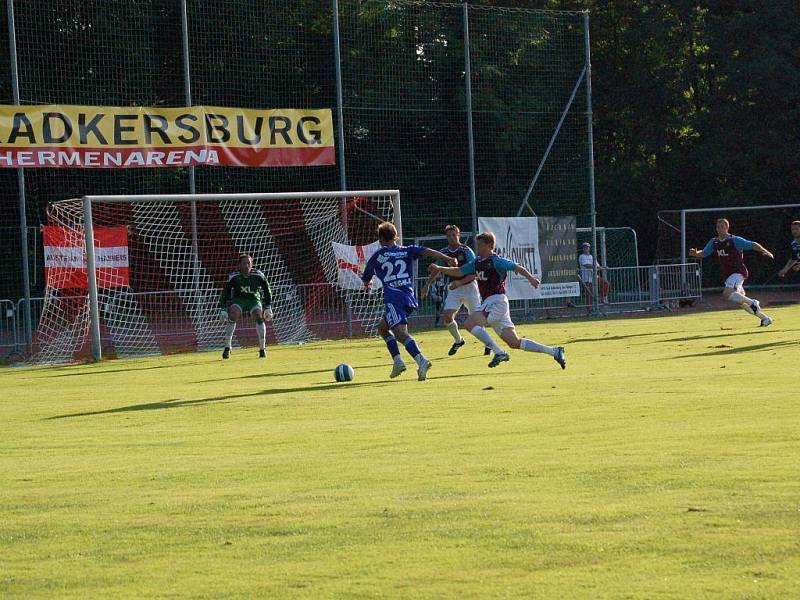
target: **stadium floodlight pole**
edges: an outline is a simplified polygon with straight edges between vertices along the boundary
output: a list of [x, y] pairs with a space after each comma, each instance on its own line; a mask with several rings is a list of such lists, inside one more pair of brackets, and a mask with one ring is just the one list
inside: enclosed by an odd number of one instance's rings
[[[470, 196], [471, 223], [473, 231], [478, 232], [478, 223], [475, 176], [475, 168], [472, 96], [471, 75], [470, 43], [469, 28], [469, 4], [465, 1], [463, 5], [463, 33], [466, 107], [467, 121], [468, 145], [468, 156]], [[476, 247], [477, 240], [473, 238], [473, 245]]]
[[[32, 342], [32, 324], [31, 303], [27, 221], [24, 168], [18, 166], [17, 170], [18, 188], [18, 200], [20, 235], [24, 304], [25, 344], [29, 349]], [[8, 24], [11, 79], [13, 102], [16, 106], [20, 104], [17, 51], [13, 0], [7, 0], [7, 20]]]
[[[334, 49], [336, 104], [337, 118], [337, 142], [339, 149], [338, 164], [339, 168], [340, 190], [347, 191], [344, 135], [343, 98], [342, 81], [342, 74], [339, 21], [340, 17], [338, 5], [338, 0], [332, 0], [332, 22]], [[342, 222], [347, 240], [349, 243], [349, 227], [347, 213], [347, 198], [342, 198], [341, 202]], [[348, 337], [353, 337], [353, 320], [351, 304], [347, 301], [347, 317]]]
[[94, 241], [92, 206], [91, 197], [85, 196], [83, 200], [84, 233], [87, 268], [87, 275], [89, 294], [89, 306], [90, 328], [92, 355], [95, 360], [99, 361], [102, 357], [102, 348], [100, 334], [99, 310]]
[[[596, 253], [597, 250], [596, 204], [593, 147], [593, 122], [591, 76], [591, 64], [589, 22], [589, 12], [584, 10], [584, 36], [586, 80], [586, 109], [587, 115], [589, 166], [589, 186], [592, 240], [592, 247]], [[593, 270], [593, 286], [595, 292], [592, 299], [592, 309], [595, 314], [599, 312], [598, 291], [598, 275], [596, 266]]]

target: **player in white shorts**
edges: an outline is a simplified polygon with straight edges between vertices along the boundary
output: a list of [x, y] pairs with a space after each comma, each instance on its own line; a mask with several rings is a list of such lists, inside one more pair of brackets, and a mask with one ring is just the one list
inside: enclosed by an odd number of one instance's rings
[[484, 232], [477, 236], [478, 258], [460, 267], [444, 267], [435, 264], [430, 267], [432, 273], [440, 272], [449, 276], [463, 276], [475, 273], [483, 303], [477, 311], [471, 314], [467, 320], [466, 326], [474, 336], [494, 351], [495, 355], [488, 367], [495, 367], [511, 358], [498, 346], [485, 328], [486, 324], [492, 327], [509, 347], [530, 352], [538, 352], [550, 354], [562, 369], [566, 368], [565, 348], [559, 346], [551, 347], [526, 338], [520, 338], [510, 317], [509, 303], [505, 291], [505, 281], [508, 272], [515, 272], [526, 278], [535, 289], [540, 285], [540, 281], [521, 265], [495, 254], [494, 249], [496, 241], [494, 234], [490, 232]]
[[[462, 306], [471, 314], [479, 308], [481, 301], [475, 274], [463, 276], [447, 276], [450, 280], [446, 297], [444, 303], [444, 324], [455, 340], [448, 353], [452, 357], [466, 342], [461, 335], [455, 317]], [[469, 247], [461, 243], [459, 226], [454, 225], [446, 225], [445, 232], [448, 242], [448, 246], [440, 250], [441, 253], [456, 259], [459, 267], [475, 259], [475, 254]], [[425, 285], [420, 292], [420, 297], [424, 299], [428, 295], [431, 285], [441, 275], [437, 273], [431, 275]], [[486, 355], [492, 351], [487, 348]]]

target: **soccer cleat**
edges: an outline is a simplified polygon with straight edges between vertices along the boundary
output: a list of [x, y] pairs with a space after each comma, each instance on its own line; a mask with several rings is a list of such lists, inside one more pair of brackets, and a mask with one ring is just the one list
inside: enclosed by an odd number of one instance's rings
[[510, 356], [506, 353], [496, 353], [493, 358], [488, 365], [489, 368], [493, 368], [499, 365], [500, 363], [505, 362], [510, 360]]
[[760, 310], [760, 304], [758, 300], [754, 300], [752, 304], [750, 305], [750, 309], [753, 313], [753, 314], [757, 315]]
[[231, 349], [230, 347], [225, 347], [222, 354], [222, 358], [224, 359], [228, 359], [230, 355]]
[[259, 349], [259, 358], [266, 358], [266, 350], [264, 349]]
[[404, 363], [395, 363], [390, 374], [390, 378], [396, 378], [408, 369]]
[[485, 347], [484, 350], [484, 356], [488, 356], [491, 355], [491, 348], [487, 347]]
[[451, 356], [455, 355], [459, 349], [465, 345], [465, 340], [462, 339], [462, 341], [453, 343], [449, 351], [448, 350], [448, 355]]
[[773, 321], [769, 316], [765, 316], [761, 321], [760, 323], [760, 327], [766, 327], [772, 324], [774, 322]]
[[432, 366], [431, 361], [427, 360], [418, 366], [418, 381], [425, 381], [427, 377], [427, 372]]
[[566, 369], [566, 364], [565, 349], [562, 347], [556, 347], [556, 352], [554, 356], [554, 360], [561, 366], [562, 370]]

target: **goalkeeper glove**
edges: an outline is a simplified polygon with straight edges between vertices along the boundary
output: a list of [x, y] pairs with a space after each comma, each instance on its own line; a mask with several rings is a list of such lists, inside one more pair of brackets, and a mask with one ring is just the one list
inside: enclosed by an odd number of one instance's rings
[[219, 312], [219, 316], [220, 320], [227, 321], [229, 320], [228, 310], [221, 308]]
[[272, 309], [268, 306], [264, 308], [262, 312], [264, 319], [268, 320], [272, 319], [274, 315]]

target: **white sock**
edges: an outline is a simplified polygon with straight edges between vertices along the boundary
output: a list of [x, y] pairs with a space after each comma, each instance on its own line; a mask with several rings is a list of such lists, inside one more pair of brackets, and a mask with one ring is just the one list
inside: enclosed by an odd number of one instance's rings
[[496, 354], [505, 354], [505, 353], [492, 338], [486, 329], [477, 325], [471, 329], [470, 333], [483, 343], [484, 345], [488, 347]]
[[453, 337], [456, 343], [462, 343], [463, 339], [459, 331], [458, 323], [454, 319], [451, 323], [447, 324], [447, 328]]
[[741, 303], [740, 305], [743, 310], [749, 314], [754, 315], [760, 319], [764, 319], [767, 315], [763, 313], [760, 309], [755, 313], [753, 313], [752, 306], [752, 299], [749, 303], [746, 301]]
[[536, 352], [545, 353], [555, 357], [556, 352], [556, 348], [541, 344], [535, 341], [529, 339], [523, 338], [520, 343], [520, 349], [529, 352]]
[[417, 363], [420, 367], [421, 366], [428, 361], [427, 360], [421, 352], [415, 356], [414, 359]]
[[232, 339], [234, 332], [236, 328], [236, 322], [229, 320], [226, 325], [224, 335], [225, 343], [225, 347], [231, 348], [232, 344]]
[[261, 323], [256, 323], [255, 327], [258, 337], [259, 345], [259, 349], [265, 349], [266, 328], [266, 324], [262, 321]]

